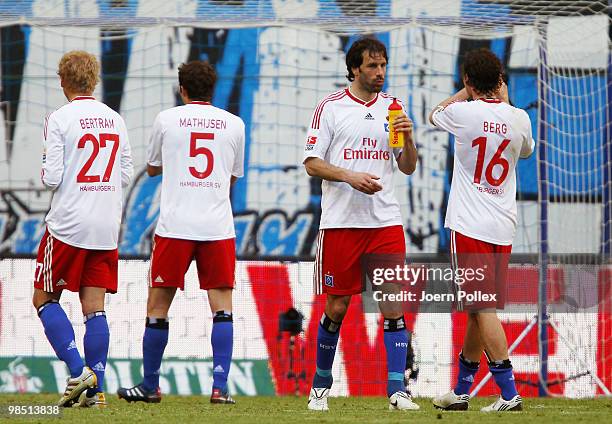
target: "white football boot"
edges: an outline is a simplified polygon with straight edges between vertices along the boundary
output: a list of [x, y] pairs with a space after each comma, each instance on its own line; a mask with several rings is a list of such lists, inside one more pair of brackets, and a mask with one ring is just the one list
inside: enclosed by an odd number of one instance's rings
[[398, 391], [393, 394], [389, 399], [389, 410], [418, 410], [421, 408], [417, 404], [412, 401], [411, 396], [407, 393], [403, 391]]
[[316, 411], [328, 411], [328, 398], [330, 389], [326, 388], [311, 388], [308, 401], [308, 409]]
[[81, 375], [75, 378], [68, 377], [65, 392], [58, 402], [58, 406], [65, 407], [71, 407], [76, 402], [77, 402], [81, 394], [86, 390], [97, 386], [97, 379], [95, 373], [88, 367], [84, 365]]
[[522, 399], [520, 395], [516, 395], [511, 399], [507, 401], [501, 397], [492, 404], [481, 409], [482, 412], [487, 412], [510, 411], [522, 411]]
[[435, 408], [445, 410], [462, 411], [468, 409], [470, 397], [469, 394], [459, 395], [455, 394], [453, 390], [443, 395], [435, 397], [433, 400], [433, 404]]

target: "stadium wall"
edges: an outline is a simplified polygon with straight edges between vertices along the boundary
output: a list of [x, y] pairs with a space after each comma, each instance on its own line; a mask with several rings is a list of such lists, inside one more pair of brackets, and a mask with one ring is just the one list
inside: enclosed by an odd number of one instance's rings
[[[238, 261], [234, 301], [234, 360], [230, 375], [230, 391], [239, 395], [307, 394], [315, 367], [315, 343], [318, 321], [324, 307], [324, 297], [312, 295], [313, 262], [283, 262]], [[34, 260], [13, 259], [0, 261], [0, 392], [59, 392], [63, 390], [68, 369], [54, 355], [31, 303]], [[577, 359], [583, 360], [609, 387], [612, 382], [612, 338], [611, 267], [600, 269], [597, 276], [599, 303], [584, 313], [550, 315], [560, 328], [560, 335], [551, 331], [549, 335], [549, 368], [552, 392], [571, 397], [593, 397], [597, 390]], [[210, 342], [212, 319], [205, 293], [197, 289], [197, 275], [192, 265], [187, 275], [185, 291], [178, 294], [170, 310], [170, 338], [161, 372], [161, 388], [164, 393], [186, 394], [209, 394], [212, 377], [212, 353]], [[120, 285], [118, 293], [107, 297], [106, 309], [111, 333], [110, 358], [106, 376], [106, 391], [115, 392], [118, 386], [131, 386], [142, 379], [141, 347], [146, 306], [148, 260], [121, 260], [120, 265]], [[355, 297], [344, 322], [333, 371], [334, 378], [333, 395], [385, 395], [386, 372], [380, 314], [363, 314], [360, 297]], [[466, 319], [464, 314], [423, 313], [405, 315], [414, 332], [413, 343], [420, 374], [410, 387], [418, 396], [432, 396], [446, 391], [455, 379], [456, 367], [451, 366], [461, 348]], [[537, 267], [512, 265], [508, 282], [522, 282], [533, 289], [519, 292], [508, 298], [514, 303], [533, 305], [532, 311], [500, 313], [510, 345], [534, 317], [537, 294]], [[534, 328], [511, 356], [519, 389], [523, 396], [537, 396], [538, 351], [537, 334]], [[290, 334], [279, 332], [279, 315], [293, 306], [304, 315], [304, 331], [295, 338], [292, 350]], [[77, 295], [69, 292], [62, 297], [62, 305], [75, 327], [76, 339], [81, 353], [84, 328]], [[567, 280], [579, 278], [575, 269], [556, 268], [549, 273], [551, 287], [562, 287]], [[491, 380], [478, 395], [494, 394], [496, 390]], [[574, 341], [579, 337], [575, 353], [560, 337]], [[482, 367], [476, 381], [484, 377], [486, 367]], [[556, 296], [564, 297], [557, 289]]]

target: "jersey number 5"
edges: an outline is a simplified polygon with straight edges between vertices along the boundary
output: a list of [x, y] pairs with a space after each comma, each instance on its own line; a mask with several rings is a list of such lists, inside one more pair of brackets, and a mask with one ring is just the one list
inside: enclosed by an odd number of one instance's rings
[[212, 151], [205, 147], [197, 147], [197, 140], [214, 140], [214, 133], [204, 133], [192, 132], [190, 140], [190, 157], [196, 157], [203, 154], [206, 158], [206, 167], [203, 171], [199, 171], [194, 167], [189, 167], [189, 170], [192, 176], [199, 179], [205, 179], [212, 173], [214, 161], [214, 157]]
[[103, 176], [102, 177], [102, 182], [109, 182], [115, 160], [117, 151], [119, 146], [119, 134], [111, 134], [101, 133], [99, 141], [92, 133], [87, 133], [80, 138], [77, 148], [83, 149], [88, 142], [91, 142], [93, 149], [90, 156], [77, 176], [77, 183], [95, 183], [100, 182], [100, 175], [87, 175], [87, 174], [99, 153], [100, 149], [107, 147], [107, 141], [113, 142], [111, 154]]
[[[510, 143], [510, 139], [504, 139], [500, 145], [486, 168], [485, 175], [487, 182], [492, 186], [498, 186], [502, 184], [507, 176], [509, 171], [509, 164], [507, 160], [501, 156], [503, 152]], [[480, 185], [484, 163], [487, 139], [486, 137], [478, 137], [472, 141], [472, 147], [478, 146], [478, 153], [473, 182]], [[502, 166], [502, 174], [497, 178], [493, 178], [493, 170], [496, 165]]]

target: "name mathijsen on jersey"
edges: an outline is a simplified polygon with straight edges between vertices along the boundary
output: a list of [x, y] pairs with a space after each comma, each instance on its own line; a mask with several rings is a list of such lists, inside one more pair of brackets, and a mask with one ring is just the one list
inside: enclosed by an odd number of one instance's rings
[[343, 149], [343, 156], [344, 160], [390, 160], [390, 153], [388, 150], [376, 149], [378, 142], [377, 140], [365, 136], [362, 140], [362, 148], [358, 149], [346, 148]]
[[225, 120], [217, 119], [212, 119], [193, 117], [195, 118], [179, 118], [179, 126], [187, 128], [200, 128], [205, 129], [209, 128], [216, 129], [227, 129], [227, 124]]

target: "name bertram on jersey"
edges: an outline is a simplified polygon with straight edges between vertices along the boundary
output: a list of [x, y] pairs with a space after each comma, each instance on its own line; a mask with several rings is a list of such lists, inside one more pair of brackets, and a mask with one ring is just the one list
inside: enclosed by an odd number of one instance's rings
[[93, 117], [89, 118], [85, 118], [79, 119], [79, 124], [80, 122], [81, 129], [111, 129], [115, 128], [113, 119], [98, 117]]

